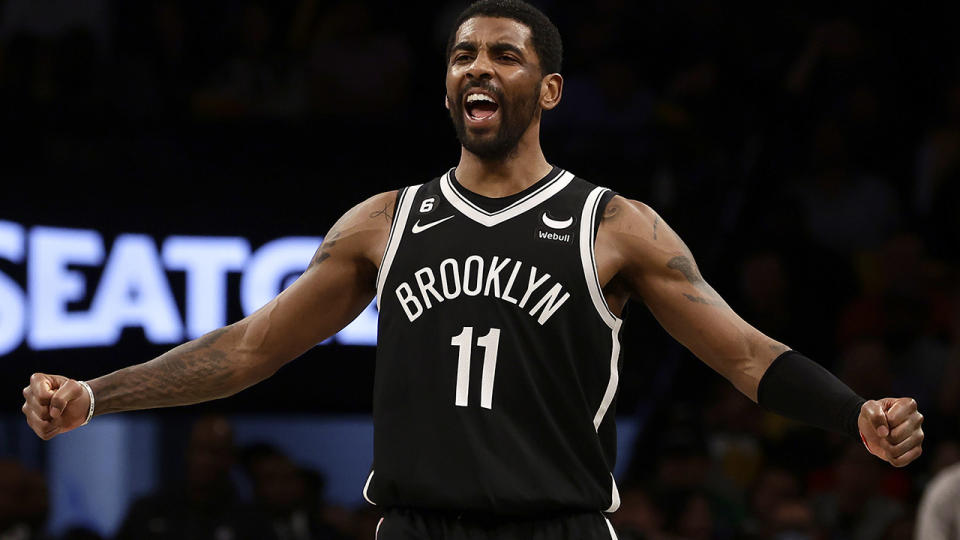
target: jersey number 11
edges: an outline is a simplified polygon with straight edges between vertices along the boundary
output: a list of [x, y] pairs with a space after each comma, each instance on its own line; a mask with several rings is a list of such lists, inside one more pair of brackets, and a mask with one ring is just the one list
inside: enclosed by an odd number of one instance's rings
[[[499, 328], [491, 328], [487, 334], [477, 339], [477, 346], [484, 348], [484, 353], [481, 386], [481, 408], [492, 409], [492, 397], [500, 332]], [[458, 363], [455, 405], [463, 407], [468, 406], [468, 401], [470, 370], [470, 364], [473, 341], [473, 327], [464, 327], [461, 333], [451, 339], [451, 345], [458, 347]]]

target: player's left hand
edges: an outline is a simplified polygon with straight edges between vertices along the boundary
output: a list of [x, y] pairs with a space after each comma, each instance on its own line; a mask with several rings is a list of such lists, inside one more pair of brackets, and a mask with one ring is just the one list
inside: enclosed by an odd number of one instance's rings
[[921, 455], [924, 435], [922, 428], [923, 417], [918, 410], [916, 401], [911, 398], [884, 398], [880, 400], [869, 400], [862, 406], [858, 420], [858, 425], [861, 436], [869, 452], [897, 467], [902, 467], [913, 461]]

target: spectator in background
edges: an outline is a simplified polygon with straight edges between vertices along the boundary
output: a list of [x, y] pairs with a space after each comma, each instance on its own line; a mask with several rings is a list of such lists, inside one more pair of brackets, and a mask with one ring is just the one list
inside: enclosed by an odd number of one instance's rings
[[117, 540], [263, 540], [270, 533], [267, 524], [258, 520], [239, 501], [228, 473], [236, 460], [232, 426], [225, 418], [218, 416], [205, 416], [196, 421], [193, 426], [187, 452], [187, 476], [185, 485], [161, 494], [147, 496], [136, 501], [128, 511], [117, 536]]
[[789, 339], [796, 334], [797, 328], [794, 302], [788, 294], [792, 289], [783, 259], [777, 254], [770, 251], [750, 254], [741, 261], [739, 280], [740, 292], [744, 306], [740, 309], [748, 320], [763, 321], [763, 330], [773, 335], [781, 336], [787, 342], [792, 344], [795, 340]]
[[890, 352], [881, 340], [870, 339], [854, 342], [847, 346], [840, 355], [839, 376], [852, 388], [862, 396], [883, 395], [893, 389], [893, 376], [891, 372]]
[[860, 443], [850, 443], [843, 447], [841, 455], [835, 464], [835, 482], [832, 489], [815, 497], [813, 503], [816, 520], [819, 525], [835, 532], [837, 539], [852, 540], [881, 540], [885, 532], [904, 512], [904, 505], [880, 493], [882, 470], [863, 449]]
[[[862, 296], [848, 305], [842, 315], [838, 335], [841, 345], [847, 347], [847, 353], [858, 350], [853, 346], [857, 340], [873, 341], [875, 350], [859, 354], [860, 371], [876, 380], [882, 371], [889, 370], [885, 387], [892, 391], [909, 393], [923, 406], [936, 399], [938, 390], [944, 383], [951, 352], [947, 343], [950, 333], [950, 319], [954, 308], [951, 279], [943, 266], [928, 255], [924, 241], [915, 234], [900, 233], [893, 236], [876, 252], [860, 258], [859, 267], [863, 290]], [[856, 391], [867, 392], [883, 391], [878, 387], [861, 389], [851, 385]]]
[[664, 531], [664, 516], [646, 489], [638, 486], [621, 490], [621, 507], [609, 517], [614, 526], [620, 540], [667, 540], [668, 537]]
[[736, 528], [739, 517], [729, 478], [723, 477], [711, 459], [706, 434], [695, 426], [675, 426], [661, 434], [659, 452], [656, 467], [656, 501], [663, 511], [665, 528], [669, 533], [692, 539], [713, 538], [711, 531], [720, 531], [720, 537]]
[[255, 444], [244, 450], [243, 464], [253, 483], [256, 510], [271, 525], [272, 535], [263, 539], [278, 540], [342, 540], [344, 536], [324, 520], [322, 515], [323, 503], [322, 495], [323, 479], [317, 473], [301, 469], [279, 450], [267, 444]]
[[733, 530], [724, 527], [722, 523], [718, 523], [710, 497], [704, 492], [691, 492], [685, 498], [680, 508], [680, 513], [676, 515], [672, 528], [680, 537], [686, 540], [709, 540], [731, 538]]
[[816, 126], [813, 135], [810, 175], [796, 186], [796, 195], [804, 208], [805, 222], [812, 239], [819, 245], [839, 253], [855, 254], [861, 251], [877, 248], [898, 227], [900, 211], [896, 192], [887, 180], [868, 174], [854, 161], [849, 149], [849, 135], [833, 119], [824, 119]]
[[807, 500], [800, 498], [788, 498], [778, 502], [772, 509], [768, 524], [768, 532], [759, 538], [766, 540], [815, 540], [823, 538], [815, 521], [813, 509]]
[[712, 464], [708, 485], [712, 491], [739, 507], [745, 506], [746, 488], [753, 483], [763, 463], [764, 453], [758, 434], [761, 430], [763, 411], [742, 394], [729, 385], [714, 384], [712, 401], [705, 409], [705, 415], [708, 446]]
[[41, 473], [28, 470], [17, 461], [7, 460], [0, 460], [0, 540], [41, 540], [49, 538], [44, 533], [49, 509], [46, 480]]
[[778, 528], [775, 518], [775, 512], [782, 503], [793, 500], [797, 500], [802, 494], [799, 480], [790, 470], [782, 467], [770, 465], [765, 468], [757, 475], [756, 479], [749, 492], [749, 502], [748, 515], [744, 522], [743, 529], [751, 538], [765, 538]]
[[922, 497], [917, 517], [915, 538], [919, 540], [960, 540], [960, 462], [943, 470], [929, 483]]

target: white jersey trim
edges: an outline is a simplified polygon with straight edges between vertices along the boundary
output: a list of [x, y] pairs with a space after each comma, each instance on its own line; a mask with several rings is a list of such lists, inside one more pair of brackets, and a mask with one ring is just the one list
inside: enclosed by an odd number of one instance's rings
[[618, 365], [620, 350], [619, 333], [622, 321], [618, 320], [611, 330], [612, 338], [612, 344], [610, 362], [610, 375], [607, 387], [598, 410], [594, 418], [594, 422], [595, 430], [598, 430], [612, 402], [617, 390], [619, 379]]
[[560, 191], [570, 183], [574, 177], [573, 173], [561, 170], [556, 176], [532, 193], [501, 210], [494, 212], [487, 212], [474, 204], [461, 194], [454, 184], [451, 177], [453, 168], [441, 178], [440, 184], [441, 192], [453, 207], [470, 219], [487, 227], [492, 227], [519, 215], [539, 205]]
[[609, 531], [611, 539], [614, 540], [618, 540], [615, 530], [610, 521], [605, 517], [607, 516], [603, 516]]
[[604, 512], [610, 513], [614, 512], [620, 507], [621, 501], [616, 481], [612, 473], [611, 474], [612, 491], [611, 498], [611, 506]]
[[382, 290], [402, 237], [414, 199], [421, 185], [417, 185], [406, 188], [400, 193], [394, 220], [392, 224], [382, 260], [378, 271], [376, 284], [377, 294], [377, 308], [380, 309]]
[[373, 505], [378, 504], [371, 500], [368, 494], [368, 490], [371, 482], [373, 478], [375, 471], [372, 469], [364, 486], [362, 493], [364, 499], [369, 503]]
[[[620, 332], [623, 320], [611, 311], [601, 290], [595, 256], [596, 226], [596, 216], [602, 196], [609, 190], [602, 187], [595, 187], [587, 197], [581, 215], [579, 236], [580, 248], [580, 256], [586, 284], [596, 311], [611, 330], [611, 346], [609, 362], [609, 377], [607, 386], [593, 421], [594, 427], [597, 432], [612, 403], [617, 391], [619, 382]], [[605, 512], [615, 512], [619, 507], [621, 502], [615, 479], [611, 472], [611, 505]], [[613, 538], [617, 539], [611, 525], [610, 530]]]
[[588, 196], [585, 202], [580, 223], [580, 244], [581, 260], [588, 289], [596, 311], [611, 330], [611, 339], [610, 374], [607, 387], [598, 410], [594, 418], [594, 426], [597, 431], [616, 393], [619, 379], [618, 366], [620, 351], [619, 333], [623, 320], [612, 313], [604, 297], [600, 286], [594, 252], [596, 213], [601, 198], [606, 188], [596, 187]]
[[595, 308], [608, 327], [612, 328], [623, 321], [610, 310], [602, 291], [599, 280], [595, 257], [595, 245], [596, 213], [603, 194], [609, 190], [600, 186], [591, 191], [586, 200], [581, 215], [579, 236], [581, 261], [587, 286]]

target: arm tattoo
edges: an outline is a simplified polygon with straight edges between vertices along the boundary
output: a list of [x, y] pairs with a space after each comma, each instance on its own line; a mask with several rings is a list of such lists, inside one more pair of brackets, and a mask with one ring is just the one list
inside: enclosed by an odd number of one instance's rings
[[687, 256], [682, 255], [671, 258], [668, 262], [667, 267], [673, 270], [677, 270], [683, 274], [687, 281], [707, 297], [697, 296], [683, 293], [684, 297], [693, 302], [707, 305], [718, 306], [728, 306], [702, 277], [694, 262]]
[[217, 347], [218, 343], [231, 327], [225, 327], [209, 333], [202, 337], [179, 346], [151, 361], [125, 368], [93, 381], [97, 395], [96, 414], [131, 410], [190, 404], [228, 396], [240, 389], [234, 381], [235, 363], [230, 361], [226, 347]]
[[369, 215], [370, 219], [373, 219], [379, 216], [383, 216], [388, 222], [392, 221], [393, 215], [390, 211], [393, 205], [385, 203], [383, 209], [373, 212]]
[[657, 216], [653, 225], [653, 239], [656, 240], [658, 239], [657, 234], [657, 228], [660, 220], [660, 216]]
[[677, 256], [670, 259], [667, 264], [668, 268], [679, 271], [682, 273], [689, 283], [699, 288], [700, 284], [704, 282], [695, 264], [687, 256]]
[[331, 256], [328, 249], [336, 245], [338, 239], [342, 234], [338, 231], [331, 231], [331, 233], [322, 243], [315, 254], [308, 268], [308, 269], [321, 263]]
[[708, 305], [717, 306], [721, 306], [726, 305], [721, 301], [709, 300], [705, 298], [699, 296], [691, 295], [687, 293], [683, 293], [683, 296], [692, 302], [697, 303]]

